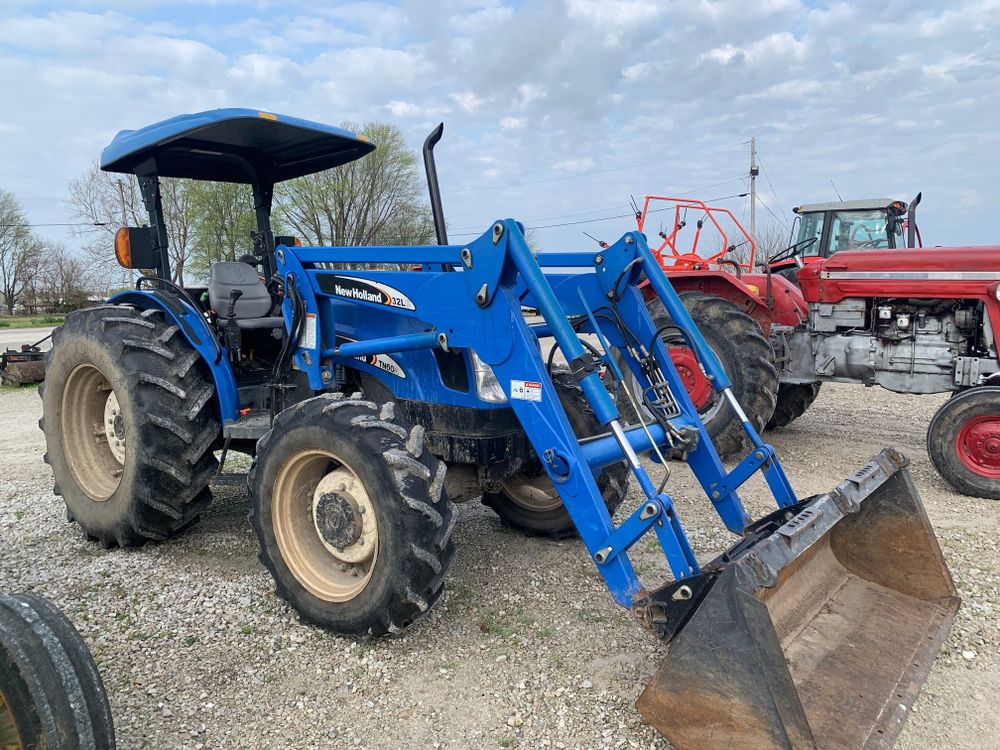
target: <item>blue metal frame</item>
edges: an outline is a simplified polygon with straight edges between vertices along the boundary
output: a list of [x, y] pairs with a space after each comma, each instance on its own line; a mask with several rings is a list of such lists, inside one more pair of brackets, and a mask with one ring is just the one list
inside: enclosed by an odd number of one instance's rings
[[[506, 218], [468, 245], [340, 248], [328, 247], [279, 247], [276, 253], [279, 272], [299, 293], [316, 325], [314, 336], [301, 339], [294, 360], [317, 391], [330, 381], [334, 365], [366, 368], [398, 397], [492, 409], [508, 407], [443, 387], [432, 351], [437, 346], [472, 350], [491, 367], [615, 600], [627, 608], [645, 591], [629, 560], [628, 549], [652, 528], [676, 580], [700, 572], [669, 493], [659, 493], [635, 454], [669, 444], [660, 424], [628, 428], [620, 423], [617, 407], [596, 372], [584, 373], [579, 382], [594, 412], [611, 433], [581, 443], [574, 434], [540, 354], [539, 336], [552, 336], [569, 362], [586, 354], [577, 334], [590, 331], [619, 351], [641, 385], [650, 383], [629, 351], [618, 327], [594, 312], [606, 308], [612, 295], [622, 323], [641, 342], [653, 343], [652, 354], [679, 405], [681, 414], [669, 422], [673, 428], [697, 431], [699, 439], [687, 458], [705, 493], [730, 531], [740, 534], [751, 521], [736, 492], [753, 473], [762, 472], [780, 508], [798, 501], [771, 447], [762, 441], [732, 396], [729, 380], [638, 232], [632, 232], [599, 253], [531, 254], [518, 223]], [[704, 366], [714, 388], [731, 402], [753, 445], [751, 453], [732, 471], [726, 471], [656, 331], [637, 285], [643, 271]], [[647, 500], [616, 528], [594, 479], [601, 466], [627, 460]], [[404, 378], [361, 363], [354, 357], [390, 354], [406, 373]], [[421, 264], [421, 271], [330, 270], [342, 262], [362, 266], [375, 263]], [[537, 308], [545, 322], [532, 327], [524, 320], [522, 304]], [[286, 298], [283, 310], [288, 324], [292, 317], [291, 301]], [[428, 270], [450, 267], [456, 271]]]

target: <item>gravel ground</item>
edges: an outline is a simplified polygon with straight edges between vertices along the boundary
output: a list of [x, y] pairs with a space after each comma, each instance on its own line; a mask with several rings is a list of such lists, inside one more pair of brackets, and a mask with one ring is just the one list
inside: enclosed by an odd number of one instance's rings
[[[66, 523], [61, 501], [53, 495], [37, 422], [41, 402], [34, 388], [0, 392], [0, 533], [4, 541], [0, 567], [0, 591], [32, 590], [54, 598], [83, 632], [101, 668], [112, 702], [121, 748], [554, 748], [667, 748], [667, 743], [641, 721], [632, 703], [657, 666], [663, 652], [612, 601], [578, 542], [528, 539], [502, 529], [494, 514], [478, 504], [460, 505], [455, 536], [459, 549], [445, 596], [430, 614], [402, 635], [371, 642], [338, 637], [303, 625], [273, 593], [271, 581], [256, 559], [256, 543], [245, 520], [248, 500], [243, 492], [222, 488], [202, 521], [173, 541], [136, 550], [106, 550], [85, 540], [78, 527]], [[955, 624], [898, 743], [905, 750], [1000, 747], [1000, 713], [989, 710], [1000, 690], [1000, 634], [995, 612], [1000, 599], [999, 504], [956, 495], [934, 472], [924, 449], [924, 428], [943, 398], [906, 396], [848, 386], [826, 386], [812, 410], [790, 428], [770, 435], [798, 492], [805, 495], [829, 489], [887, 443], [911, 456], [913, 473], [964, 601]], [[707, 558], [729, 541], [685, 467], [676, 464], [670, 485], [694, 546]], [[639, 545], [637, 566], [649, 585], [663, 581], [663, 565], [645, 543]], [[754, 482], [743, 494], [751, 513], [767, 508], [763, 482]]]

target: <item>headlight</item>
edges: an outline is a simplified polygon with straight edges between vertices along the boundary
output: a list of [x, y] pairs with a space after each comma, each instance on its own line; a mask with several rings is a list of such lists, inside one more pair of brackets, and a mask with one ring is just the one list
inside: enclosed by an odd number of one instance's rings
[[507, 398], [494, 373], [490, 366], [483, 362], [478, 356], [475, 351], [470, 349], [470, 353], [472, 362], [477, 396], [483, 401], [495, 403], [507, 402]]

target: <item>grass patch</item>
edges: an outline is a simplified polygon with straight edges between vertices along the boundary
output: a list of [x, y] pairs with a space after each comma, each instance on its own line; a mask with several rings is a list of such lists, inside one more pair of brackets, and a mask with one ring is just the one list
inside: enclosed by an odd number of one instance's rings
[[32, 384], [27, 384], [23, 385], [15, 384], [8, 384], [0, 385], [0, 393], [9, 393], [26, 392], [32, 390], [37, 390], [39, 383]]
[[46, 327], [62, 325], [64, 321], [64, 316], [44, 315], [46, 316], [20, 317], [8, 317], [0, 318], [0, 328], [23, 328]]
[[505, 639], [510, 639], [516, 635], [516, 630], [506, 621], [501, 618], [493, 612], [487, 612], [481, 619], [479, 624], [481, 632]]

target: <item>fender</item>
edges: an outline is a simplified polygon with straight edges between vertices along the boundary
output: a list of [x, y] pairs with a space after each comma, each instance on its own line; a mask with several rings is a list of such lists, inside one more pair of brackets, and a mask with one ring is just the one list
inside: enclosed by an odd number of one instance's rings
[[[739, 307], [757, 322], [765, 336], [769, 335], [771, 324], [796, 326], [805, 318], [806, 308], [797, 289], [785, 279], [772, 275], [771, 282], [774, 307], [769, 309], [765, 300], [767, 285], [767, 274], [745, 274], [739, 279], [731, 273], [719, 270], [664, 272], [677, 292], [698, 291], [729, 300]], [[646, 279], [640, 285], [644, 298], [647, 302], [656, 295]]]
[[235, 421], [239, 416], [239, 401], [236, 383], [225, 350], [213, 335], [203, 315], [177, 297], [159, 290], [130, 290], [111, 296], [104, 304], [128, 304], [142, 310], [161, 309], [167, 318], [176, 324], [185, 338], [206, 363], [214, 381], [220, 416], [223, 422]]

